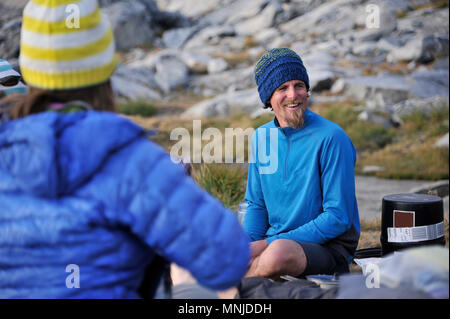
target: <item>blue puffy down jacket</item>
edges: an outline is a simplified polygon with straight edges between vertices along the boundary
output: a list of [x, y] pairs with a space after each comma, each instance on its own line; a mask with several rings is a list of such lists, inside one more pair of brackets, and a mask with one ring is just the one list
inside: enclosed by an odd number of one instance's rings
[[[157, 254], [189, 270], [201, 285], [214, 289], [224, 289], [237, 284], [247, 269], [250, 254], [248, 238], [231, 212], [188, 177], [180, 166], [173, 164], [169, 156], [164, 150], [147, 139], [142, 129], [130, 121], [112, 113], [90, 111], [67, 114], [46, 112], [5, 123], [0, 126], [0, 298], [139, 298], [137, 290], [142, 280], [145, 268]], [[74, 286], [76, 274], [79, 285]]]

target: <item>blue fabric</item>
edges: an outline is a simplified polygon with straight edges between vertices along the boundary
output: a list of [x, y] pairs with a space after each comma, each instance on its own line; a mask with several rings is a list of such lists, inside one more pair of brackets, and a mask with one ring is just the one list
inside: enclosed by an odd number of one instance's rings
[[[27, 88], [20, 80], [16, 85], [12, 86], [4, 86], [0, 83], [0, 99], [5, 95], [9, 95], [17, 93], [19, 94], [23, 94], [27, 92]], [[6, 60], [0, 59], [0, 79], [2, 79], [6, 77], [17, 77], [18, 81], [20, 78], [20, 74], [12, 68], [12, 66]], [[2, 113], [0, 113], [0, 123], [2, 123]]]
[[7, 95], [18, 94], [23, 94], [27, 93], [27, 87], [21, 82], [18, 83], [18, 84], [12, 87], [0, 87], [0, 92], [4, 92], [6, 96]]
[[11, 71], [7, 73], [9, 75], [15, 75], [20, 76], [20, 74], [12, 68], [12, 67], [7, 60], [1, 59], [0, 60], [0, 78], [1, 78], [5, 75], [1, 73], [5, 72], [6, 75], [6, 70], [7, 71]]
[[293, 80], [302, 80], [309, 91], [309, 78], [305, 67], [300, 57], [293, 51], [287, 48], [276, 48], [270, 50], [261, 57], [257, 63], [254, 70], [256, 83], [258, 87], [258, 91], [260, 98], [264, 105], [267, 105], [275, 89], [285, 82]]
[[[12, 69], [13, 68], [9, 65], [0, 65], [0, 72], [8, 71]], [[6, 61], [1, 59], [0, 58], [0, 62]]]
[[[353, 227], [356, 231], [351, 240], [352, 246], [356, 246], [360, 230], [358, 210], [355, 194], [354, 173], [354, 166], [356, 159], [356, 151], [350, 139], [340, 127], [307, 109], [305, 115], [305, 124], [300, 130], [288, 127], [281, 129], [274, 120], [258, 128], [252, 138], [252, 161], [249, 165], [247, 188], [245, 199], [249, 203], [244, 223], [244, 229], [253, 241], [265, 239], [270, 243], [277, 239], [290, 239], [299, 242], [307, 242], [323, 244], [341, 235]], [[259, 174], [264, 168], [257, 152], [262, 148], [277, 154], [277, 158], [271, 156], [271, 162], [277, 162], [277, 169], [267, 173]], [[270, 130], [277, 133], [277, 139], [269, 139]], [[262, 138], [262, 131], [266, 131], [266, 138]]]
[[[234, 215], [195, 183], [180, 166], [172, 163], [168, 154], [163, 149], [149, 141], [140, 127], [117, 115], [105, 112], [86, 111], [66, 114], [47, 112], [4, 123], [0, 127], [0, 298], [136, 298], [138, 287], [142, 280], [145, 269], [156, 253], [190, 271], [202, 285], [212, 289], [224, 289], [236, 284], [245, 273], [249, 259], [248, 239]], [[66, 271], [66, 267], [72, 264], [79, 266], [80, 288], [67, 288], [66, 280], [71, 273]]]

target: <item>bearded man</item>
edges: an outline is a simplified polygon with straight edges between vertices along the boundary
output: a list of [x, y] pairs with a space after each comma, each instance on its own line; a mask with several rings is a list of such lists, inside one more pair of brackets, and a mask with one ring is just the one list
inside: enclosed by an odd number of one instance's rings
[[[261, 276], [278, 280], [281, 275], [302, 276], [314, 274], [334, 274], [347, 272], [358, 243], [360, 232], [359, 216], [355, 194], [355, 184], [354, 169], [356, 158], [356, 150], [350, 139], [342, 128], [308, 109], [309, 77], [301, 58], [292, 50], [285, 48], [278, 48], [267, 51], [255, 65], [255, 78], [260, 98], [265, 107], [270, 107], [275, 114], [274, 120], [258, 128], [252, 138], [252, 149], [248, 172], [247, 186], [245, 199], [248, 205], [244, 221], [244, 228], [251, 240], [251, 261], [246, 276]], [[265, 164], [261, 159], [261, 153], [276, 152], [277, 170], [264, 170]]]

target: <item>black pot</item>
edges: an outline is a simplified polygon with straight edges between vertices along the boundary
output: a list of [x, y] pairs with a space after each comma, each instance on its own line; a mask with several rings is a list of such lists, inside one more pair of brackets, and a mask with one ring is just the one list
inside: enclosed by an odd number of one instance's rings
[[423, 194], [393, 194], [384, 197], [382, 203], [382, 211], [381, 234], [380, 238], [383, 256], [394, 251], [417, 246], [430, 245], [445, 245], [443, 201], [441, 197]]

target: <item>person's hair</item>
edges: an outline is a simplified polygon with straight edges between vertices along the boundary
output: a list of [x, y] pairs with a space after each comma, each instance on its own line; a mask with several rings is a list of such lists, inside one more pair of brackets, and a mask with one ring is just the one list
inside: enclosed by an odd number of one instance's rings
[[105, 82], [97, 85], [82, 88], [61, 90], [48, 90], [32, 87], [28, 87], [28, 93], [23, 95], [12, 95], [7, 97], [0, 101], [0, 105], [9, 104], [9, 112], [12, 119], [24, 117], [28, 115], [45, 111], [51, 103], [64, 103], [72, 101], [82, 101], [88, 104], [95, 110], [116, 112], [116, 108], [113, 91], [109, 80]]

